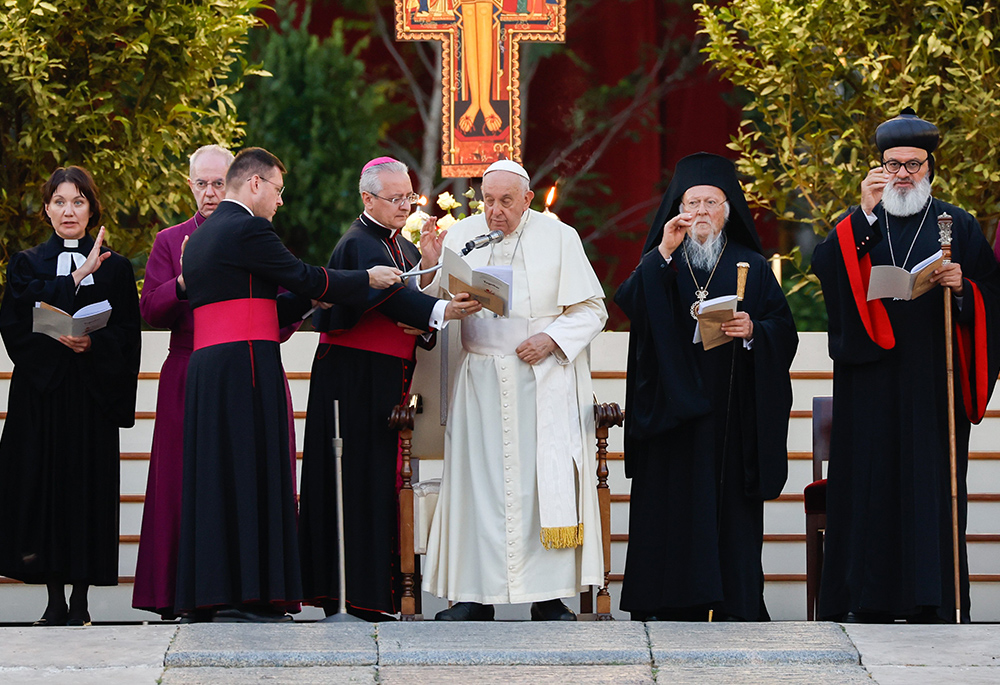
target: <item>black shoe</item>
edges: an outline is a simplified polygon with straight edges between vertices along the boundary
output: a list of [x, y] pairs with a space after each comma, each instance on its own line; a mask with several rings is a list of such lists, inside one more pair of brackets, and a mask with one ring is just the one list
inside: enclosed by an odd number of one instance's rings
[[243, 608], [228, 608], [220, 609], [215, 612], [212, 622], [227, 623], [277, 623], [290, 622], [293, 620], [290, 614], [279, 612], [256, 608], [252, 609], [245, 607]]
[[33, 626], [39, 627], [62, 626], [67, 626], [68, 613], [66, 606], [55, 608], [47, 607], [42, 617], [33, 623]]
[[213, 622], [214, 610], [210, 609], [194, 609], [196, 610], [181, 612], [181, 614], [179, 623], [184, 624], [200, 623]]
[[893, 619], [889, 614], [882, 612], [869, 612], [854, 611], [846, 613], [841, 622], [844, 623], [869, 624], [886, 624], [893, 623]]
[[533, 602], [530, 611], [532, 621], [576, 621], [578, 616], [571, 610], [559, 599], [553, 599], [540, 602]]
[[78, 611], [70, 610], [66, 621], [65, 625], [72, 627], [76, 627], [91, 626], [91, 618], [88, 610]]
[[475, 602], [458, 602], [448, 609], [442, 610], [435, 615], [435, 621], [490, 621], [494, 620], [495, 612], [493, 605], [483, 604]]

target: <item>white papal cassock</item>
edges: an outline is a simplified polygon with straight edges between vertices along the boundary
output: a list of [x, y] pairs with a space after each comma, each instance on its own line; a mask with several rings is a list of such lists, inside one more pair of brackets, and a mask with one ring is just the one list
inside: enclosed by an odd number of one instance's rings
[[[595, 473], [594, 422], [589, 346], [607, 320], [603, 291], [574, 228], [529, 209], [517, 229], [500, 243], [471, 252], [465, 259], [474, 268], [489, 265], [512, 265], [514, 282], [509, 318], [497, 318], [485, 309], [462, 323], [462, 354], [454, 381], [445, 441], [445, 460], [441, 491], [428, 542], [423, 589], [454, 601], [473, 601], [492, 604], [531, 602], [571, 596], [588, 586], [603, 583], [603, 559]], [[539, 478], [535, 463], [537, 450], [559, 450], [563, 472], [568, 474], [570, 516], [583, 523], [583, 544], [577, 547], [545, 549], [540, 541]], [[559, 345], [555, 353], [533, 366], [519, 360], [514, 350], [523, 340], [539, 332], [545, 332]], [[453, 224], [443, 244], [457, 252], [473, 237], [489, 232], [483, 215], [478, 215]], [[540, 479], [543, 499], [552, 491], [545, 472]], [[439, 289], [437, 281], [426, 290]]]

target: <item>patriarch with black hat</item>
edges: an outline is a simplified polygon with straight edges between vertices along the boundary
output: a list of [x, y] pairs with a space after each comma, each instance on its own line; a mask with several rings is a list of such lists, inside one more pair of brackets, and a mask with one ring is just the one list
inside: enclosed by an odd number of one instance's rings
[[[948, 375], [946, 371], [946, 336], [952, 336], [956, 351], [954, 363], [955, 420], [961, 620], [969, 621], [968, 565], [965, 546], [966, 482], [970, 424], [981, 421], [1000, 368], [997, 333], [1000, 322], [1000, 271], [976, 220], [967, 211], [931, 196], [935, 151], [940, 139], [938, 128], [908, 109], [877, 127], [875, 140], [881, 159], [861, 182], [861, 204], [845, 215], [813, 255], [813, 268], [821, 281], [829, 319], [829, 350], [834, 363], [833, 427], [827, 490], [827, 527], [819, 612], [820, 618], [885, 623], [901, 618], [913, 622], [953, 621], [956, 614], [949, 457]], [[908, 271], [940, 249], [938, 223], [951, 220], [951, 262], [935, 269], [930, 282], [950, 289], [954, 323], [947, 332], [944, 299], [937, 286], [913, 299], [867, 299], [873, 265], [891, 265]]]
[[[620, 608], [639, 620], [767, 620], [761, 561], [763, 538], [763, 501], [779, 495], [787, 476], [786, 438], [792, 394], [788, 371], [797, 346], [796, 328], [782, 290], [767, 264], [732, 161], [701, 152], [681, 159], [651, 227], [639, 264], [615, 294], [615, 301], [631, 319], [626, 394], [625, 469], [632, 480], [628, 551]], [[738, 294], [737, 263], [749, 264], [744, 295], [736, 315], [721, 325], [730, 342], [710, 349], [694, 339], [700, 302]]]

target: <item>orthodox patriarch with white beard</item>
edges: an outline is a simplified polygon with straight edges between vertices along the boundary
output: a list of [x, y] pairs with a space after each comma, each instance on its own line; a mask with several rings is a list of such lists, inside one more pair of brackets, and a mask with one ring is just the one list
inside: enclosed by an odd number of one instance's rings
[[[779, 496], [787, 476], [786, 438], [792, 394], [788, 370], [797, 346], [797, 334], [787, 302], [767, 263], [732, 162], [716, 155], [700, 153], [681, 159], [653, 223], [639, 264], [614, 297], [631, 320], [626, 391], [625, 469], [631, 485], [628, 549], [620, 608], [639, 620], [707, 620], [711, 610], [716, 619], [752, 621], [769, 619], [763, 596], [763, 502]], [[696, 305], [707, 298], [737, 295], [737, 263], [749, 264], [744, 300], [733, 317], [721, 325], [730, 342], [708, 349], [694, 340]]]
[[997, 334], [1000, 279], [995, 258], [975, 219], [967, 211], [930, 196], [939, 129], [908, 109], [880, 125], [875, 134], [882, 161], [861, 183], [861, 205], [846, 215], [813, 254], [813, 269], [821, 280], [829, 318], [829, 350], [834, 363], [833, 425], [827, 492], [827, 530], [819, 613], [821, 618], [865, 622], [888, 622], [901, 618], [914, 622], [954, 621], [954, 599], [944, 298], [937, 287], [911, 300], [866, 299], [873, 265], [890, 265], [908, 270], [940, 250], [938, 220], [946, 212], [952, 219], [951, 262], [936, 269], [931, 282], [951, 289], [954, 348], [962, 619], [969, 622], [969, 589], [965, 536], [967, 493], [966, 484], [970, 423], [981, 421], [1000, 368]]

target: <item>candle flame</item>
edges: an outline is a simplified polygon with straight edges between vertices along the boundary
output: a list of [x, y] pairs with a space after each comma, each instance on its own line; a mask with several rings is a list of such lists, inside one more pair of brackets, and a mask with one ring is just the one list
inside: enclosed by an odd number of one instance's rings
[[550, 187], [550, 188], [547, 194], [545, 203], [545, 207], [549, 208], [556, 198], [556, 186], [554, 185]]
[[426, 206], [428, 199], [426, 196], [421, 195], [417, 203], [421, 206]]

